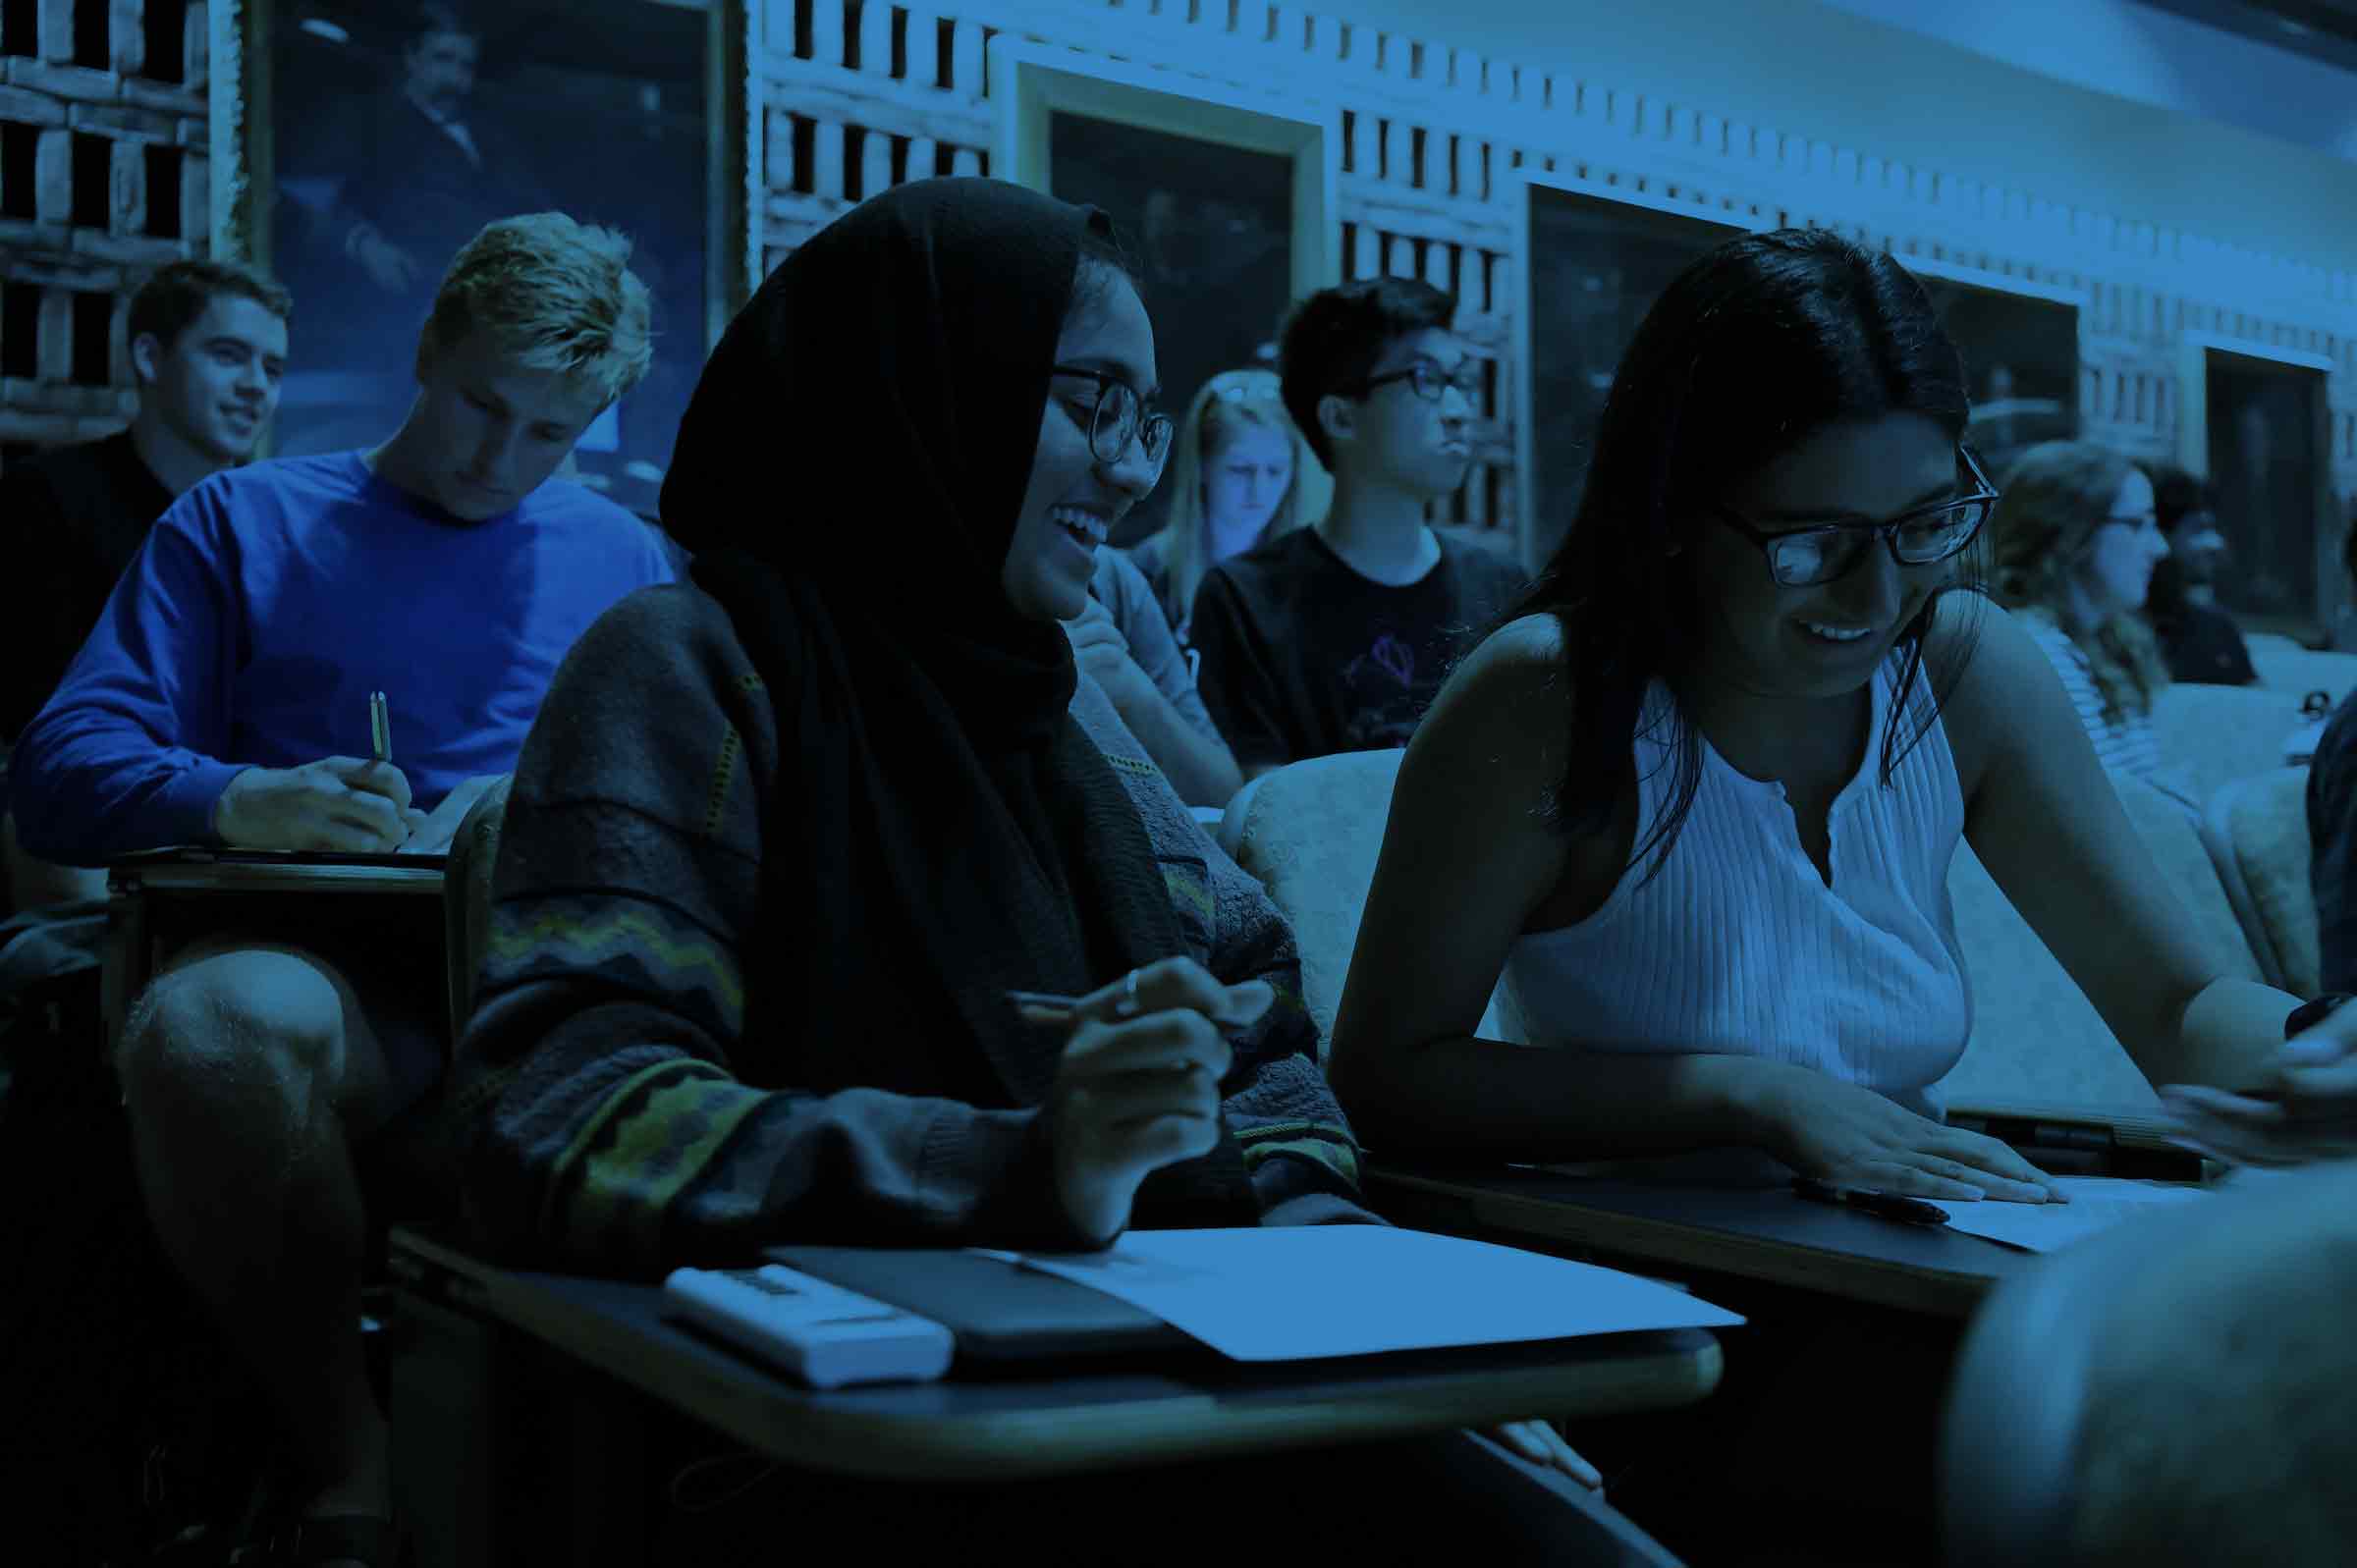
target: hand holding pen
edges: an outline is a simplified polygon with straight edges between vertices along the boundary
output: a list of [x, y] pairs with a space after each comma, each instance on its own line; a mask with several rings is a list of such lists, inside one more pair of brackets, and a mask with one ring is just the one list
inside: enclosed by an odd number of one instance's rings
[[286, 852], [382, 853], [398, 849], [409, 838], [422, 815], [411, 810], [410, 784], [390, 760], [390, 725], [383, 693], [372, 693], [369, 709], [372, 758], [333, 755], [289, 769], [247, 768], [234, 776], [215, 804], [212, 822], [215, 833], [227, 846]]
[[1065, 1036], [1055, 1079], [1040, 1114], [1053, 1158], [1057, 1194], [1075, 1226], [1099, 1245], [1107, 1244], [1126, 1226], [1137, 1187], [1153, 1169], [1210, 1152], [1221, 1136], [1221, 1086], [1233, 1060], [1224, 1030], [1248, 1026], [1274, 1003], [1275, 992], [1263, 981], [1227, 987], [1190, 959], [1178, 956], [1134, 969], [1118, 981], [1078, 998], [1013, 992], [1008, 999], [1023, 1021]]

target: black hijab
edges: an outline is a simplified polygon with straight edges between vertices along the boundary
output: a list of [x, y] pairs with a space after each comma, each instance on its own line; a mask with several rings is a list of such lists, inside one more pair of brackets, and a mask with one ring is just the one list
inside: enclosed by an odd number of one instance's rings
[[[1088, 991], [1131, 967], [1185, 950], [1151, 843], [1124, 785], [1068, 713], [1077, 678], [1067, 635], [1055, 622], [1020, 618], [1006, 599], [1001, 573], [1029, 480], [1056, 349], [1078, 278], [1084, 229], [1111, 234], [1105, 216], [1001, 181], [956, 178], [910, 182], [861, 203], [802, 244], [769, 276], [711, 354], [684, 417], [661, 500], [665, 524], [694, 556], [693, 582], [722, 604], [765, 683], [778, 716], [783, 762], [780, 797], [763, 802], [763, 928], [748, 973], [746, 1047], [789, 1081], [823, 1091], [862, 1086], [1010, 1107], [1042, 1103], [1063, 1042], [1018, 1020], [1005, 990]], [[1191, 1222], [1233, 1223], [1251, 1194], [1233, 1141], [1149, 1186], [1208, 1204]]]

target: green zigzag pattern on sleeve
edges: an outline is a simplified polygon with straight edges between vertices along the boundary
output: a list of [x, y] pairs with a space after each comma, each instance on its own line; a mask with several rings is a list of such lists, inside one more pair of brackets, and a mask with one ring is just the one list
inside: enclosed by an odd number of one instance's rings
[[1288, 1153], [1320, 1162], [1334, 1169], [1355, 1189], [1359, 1182], [1357, 1151], [1342, 1129], [1315, 1122], [1303, 1120], [1267, 1124], [1238, 1130], [1235, 1136], [1248, 1169], [1256, 1168], [1261, 1162], [1280, 1153]]
[[703, 1172], [742, 1122], [769, 1098], [732, 1078], [711, 1063], [674, 1059], [645, 1068], [618, 1085], [579, 1130], [555, 1164], [547, 1201], [556, 1212], [543, 1217], [542, 1233], [563, 1236], [569, 1249], [582, 1256], [622, 1254], [639, 1260], [657, 1256], [665, 1214], [680, 1194]]
[[1209, 929], [1214, 922], [1216, 905], [1208, 879], [1198, 864], [1165, 859], [1161, 865], [1166, 888], [1174, 902], [1194, 910]]
[[503, 913], [495, 918], [486, 945], [487, 959], [520, 980], [551, 971], [569, 975], [605, 966], [619, 956], [632, 956], [654, 977], [678, 977], [712, 996], [719, 1024], [732, 1036], [742, 1028], [745, 994], [735, 960], [715, 944], [666, 928], [650, 911], [600, 898], [586, 917], [564, 907], [544, 907], [527, 917]]

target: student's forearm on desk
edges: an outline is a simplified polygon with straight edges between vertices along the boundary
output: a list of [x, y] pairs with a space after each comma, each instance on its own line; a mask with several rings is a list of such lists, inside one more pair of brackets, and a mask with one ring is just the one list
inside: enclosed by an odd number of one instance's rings
[[1339, 1055], [1331, 1072], [1343, 1108], [1376, 1157], [1478, 1155], [1486, 1159], [1546, 1162], [1674, 1153], [1713, 1146], [1773, 1146], [1782, 1086], [1798, 1069], [1755, 1058], [1717, 1054], [1618, 1054], [1515, 1046], [1470, 1036], [1434, 1041], [1381, 1069], [1348, 1067]]
[[1200, 732], [1160, 691], [1143, 681], [1125, 706], [1117, 705], [1121, 717], [1170, 782], [1175, 791], [1189, 806], [1224, 806], [1242, 784], [1242, 777], [1227, 747]]

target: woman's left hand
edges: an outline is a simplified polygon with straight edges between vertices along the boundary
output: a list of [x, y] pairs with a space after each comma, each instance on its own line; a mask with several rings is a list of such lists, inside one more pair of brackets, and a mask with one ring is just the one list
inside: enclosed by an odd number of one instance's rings
[[1602, 1473], [1568, 1444], [1547, 1420], [1512, 1422], [1490, 1430], [1488, 1434], [1526, 1460], [1553, 1468], [1588, 1487], [1601, 1491], [1604, 1486]]

